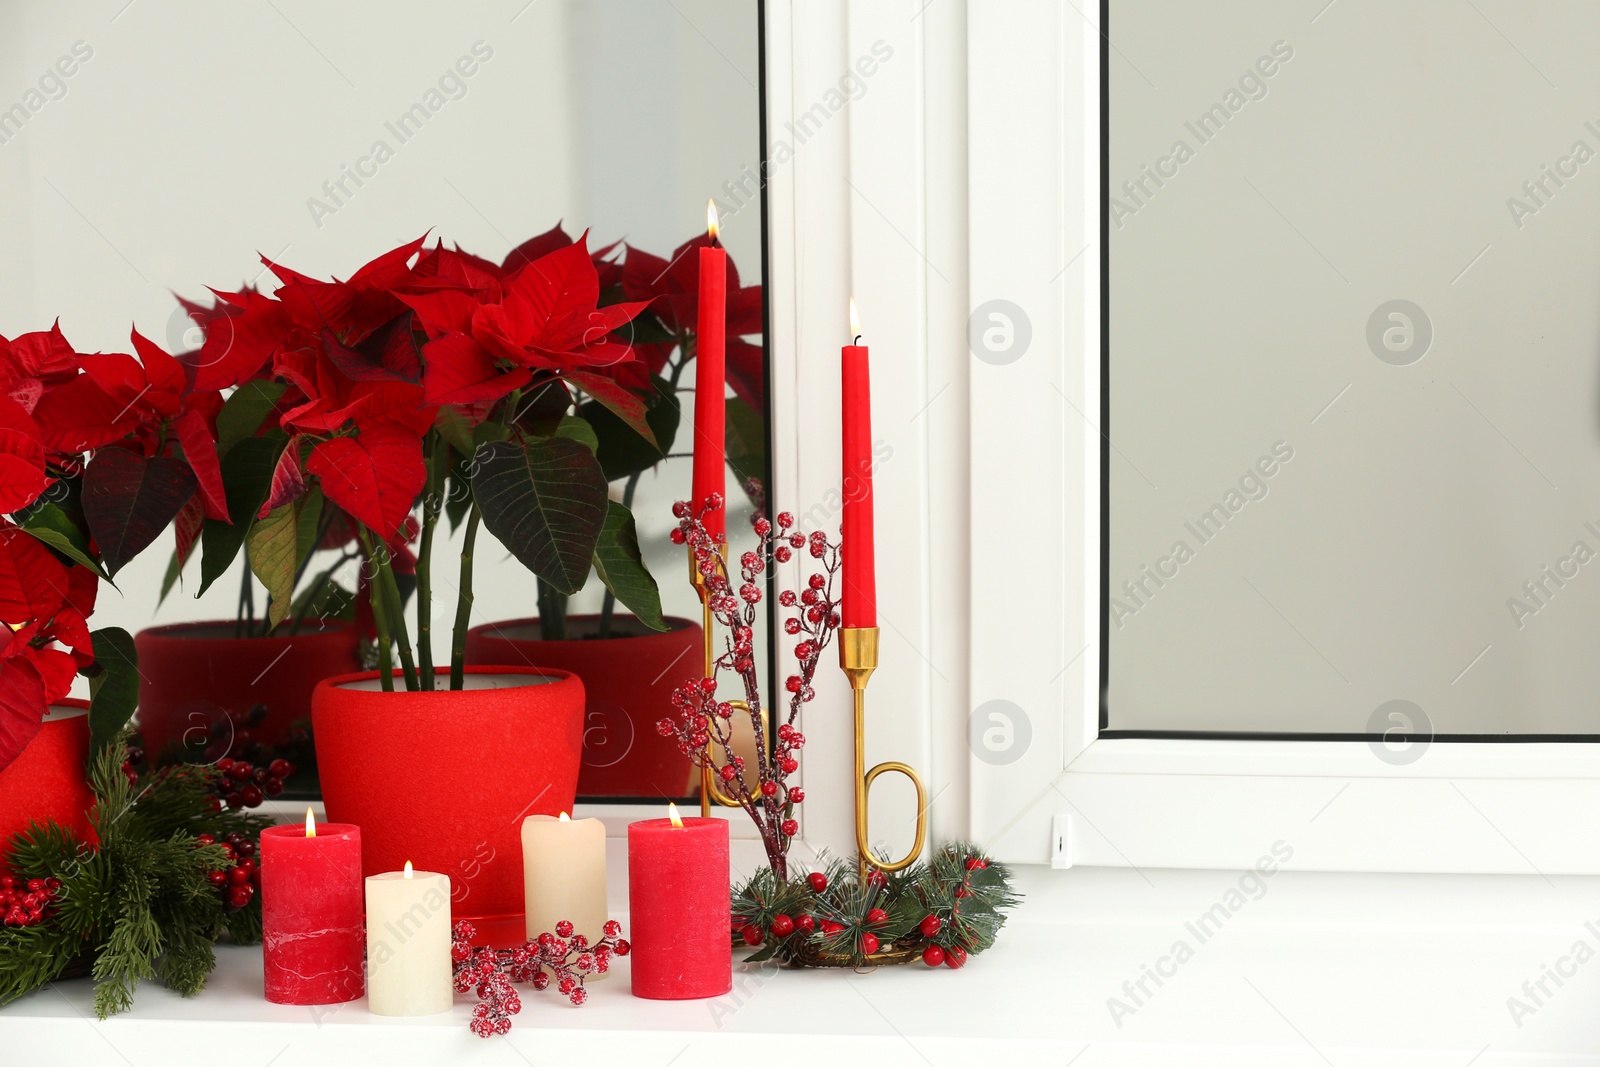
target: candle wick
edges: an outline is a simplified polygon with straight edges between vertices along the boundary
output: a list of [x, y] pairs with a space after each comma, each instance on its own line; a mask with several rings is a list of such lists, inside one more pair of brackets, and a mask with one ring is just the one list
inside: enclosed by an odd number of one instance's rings
[[853, 345], [859, 346], [862, 338], [862, 334], [856, 334], [853, 341]]

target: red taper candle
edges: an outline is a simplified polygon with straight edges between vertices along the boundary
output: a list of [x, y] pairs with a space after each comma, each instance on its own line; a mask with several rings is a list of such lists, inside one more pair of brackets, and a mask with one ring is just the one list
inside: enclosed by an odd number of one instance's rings
[[698, 250], [698, 309], [696, 345], [692, 502], [697, 514], [713, 492], [724, 499], [723, 508], [705, 515], [704, 526], [713, 537], [725, 533], [726, 494], [725, 483], [725, 344], [726, 322], [726, 252], [718, 242], [718, 222], [714, 201], [708, 201], [707, 215], [710, 244]]
[[[841, 593], [841, 623], [846, 628], [876, 628], [876, 597], [869, 350], [867, 346], [853, 343], [841, 348], [842, 398], [843, 513], [841, 518], [843, 587]], [[854, 299], [850, 301], [851, 338], [859, 341], [859, 325]]]
[[364, 995], [364, 886], [362, 876], [360, 827], [350, 824], [326, 823], [316, 825], [308, 809], [306, 822], [266, 828], [261, 834], [260, 881], [262, 899], [264, 983], [266, 1000], [274, 1003], [304, 1005], [343, 1003]]
[[629, 936], [633, 995], [662, 1001], [722, 996], [732, 989], [729, 832], [727, 820], [709, 818], [681, 818], [669, 804], [670, 818], [632, 822], [628, 828], [629, 882]]

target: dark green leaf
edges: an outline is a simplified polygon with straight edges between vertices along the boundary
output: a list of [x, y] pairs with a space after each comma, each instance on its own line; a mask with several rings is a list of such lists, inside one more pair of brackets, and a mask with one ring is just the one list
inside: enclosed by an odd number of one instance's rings
[[123, 448], [104, 448], [97, 453], [85, 471], [83, 505], [89, 531], [99, 549], [107, 572], [113, 575], [164, 530], [198, 488], [198, 481], [187, 463], [168, 457], [147, 458]]
[[201, 528], [201, 584], [196, 596], [202, 595], [216, 579], [227, 571], [245, 540], [249, 528], [267, 497], [275, 464], [282, 441], [269, 438], [250, 437], [237, 442], [221, 463], [229, 514], [238, 518], [234, 524], [207, 518]]
[[313, 485], [307, 494], [299, 500], [296, 524], [296, 564], [297, 574], [309, 555], [316, 550], [316, 538], [324, 507], [324, 498], [320, 487]]
[[609, 590], [645, 625], [655, 630], [664, 630], [668, 627], [662, 617], [660, 595], [657, 584], [645, 566], [638, 541], [634, 517], [630, 511], [619, 503], [610, 500], [604, 525], [594, 552], [594, 563], [596, 571]]
[[607, 482], [593, 453], [585, 445], [565, 437], [527, 440], [524, 444], [501, 440], [481, 445], [474, 458], [473, 490], [486, 526], [526, 567], [561, 593], [573, 595], [585, 584], [607, 512]]
[[96, 751], [113, 742], [132, 716], [138, 701], [139, 681], [136, 650], [132, 637], [122, 628], [108, 627], [91, 632], [97, 672], [90, 679], [91, 698], [88, 715], [91, 737], [91, 750]]
[[41, 500], [30, 508], [25, 516], [20, 516], [23, 529], [73, 561], [88, 568], [109, 581], [110, 577], [89, 554], [87, 536], [55, 504]]
[[596, 452], [608, 481], [615, 481], [652, 468], [671, 450], [680, 423], [681, 413], [678, 399], [667, 384], [658, 380], [660, 390], [645, 417], [655, 436], [657, 444], [653, 445], [609, 409], [596, 402], [587, 402], [579, 407], [579, 416], [591, 425], [599, 442]]
[[219, 457], [225, 457], [239, 441], [254, 437], [286, 388], [283, 383], [259, 380], [253, 380], [240, 385], [222, 406], [217, 419]]
[[450, 528], [453, 533], [465, 518], [473, 502], [471, 478], [473, 467], [471, 459], [473, 452], [453, 456], [454, 461], [447, 475], [445, 490], [444, 510], [450, 522]]
[[457, 454], [468, 455], [473, 451], [472, 428], [463, 416], [459, 408], [449, 405], [440, 408], [436, 423], [439, 432], [450, 446]]
[[550, 379], [527, 387], [519, 401], [512, 421], [519, 427], [536, 436], [549, 436], [555, 433], [556, 426], [571, 406], [572, 398], [565, 383], [558, 379]]

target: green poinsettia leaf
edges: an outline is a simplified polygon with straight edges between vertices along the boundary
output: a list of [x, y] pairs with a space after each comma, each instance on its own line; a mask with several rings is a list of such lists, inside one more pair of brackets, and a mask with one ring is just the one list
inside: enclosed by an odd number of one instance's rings
[[287, 387], [281, 382], [254, 380], [241, 384], [222, 406], [217, 418], [218, 441], [217, 446], [219, 456], [225, 458], [238, 442], [255, 436]]
[[594, 563], [596, 571], [609, 590], [644, 624], [654, 630], [663, 631], [667, 629], [662, 613], [659, 588], [643, 562], [634, 516], [623, 504], [612, 501], [608, 503], [606, 519], [594, 552]]
[[247, 537], [247, 558], [253, 572], [269, 593], [268, 617], [270, 626], [275, 627], [287, 616], [293, 597], [293, 588], [297, 557], [297, 527], [294, 503], [280, 506], [252, 525]]
[[137, 704], [140, 678], [137, 666], [137, 652], [131, 635], [123, 628], [107, 627], [91, 632], [97, 672], [90, 679], [91, 698], [88, 714], [92, 751], [97, 751], [114, 742], [124, 726], [130, 721]]
[[598, 452], [599, 441], [591, 424], [583, 418], [575, 416], [563, 416], [556, 427], [555, 436], [570, 438], [583, 444], [592, 452]]
[[250, 437], [239, 441], [221, 462], [229, 515], [237, 520], [232, 524], [208, 518], [203, 524], [201, 534], [201, 584], [195, 596], [201, 596], [214, 581], [227, 571], [245, 541], [249, 528], [267, 497], [282, 440], [262, 437]]
[[18, 515], [23, 529], [36, 538], [75, 562], [93, 571], [101, 578], [110, 581], [110, 576], [89, 553], [88, 539], [82, 530], [70, 520], [63, 510], [52, 502], [40, 501], [28, 510], [25, 516]]
[[571, 438], [553, 437], [523, 441], [493, 441], [480, 445], [473, 459], [472, 488], [486, 527], [534, 574], [565, 595], [576, 593], [586, 581], [608, 510], [606, 479], [591, 449]]

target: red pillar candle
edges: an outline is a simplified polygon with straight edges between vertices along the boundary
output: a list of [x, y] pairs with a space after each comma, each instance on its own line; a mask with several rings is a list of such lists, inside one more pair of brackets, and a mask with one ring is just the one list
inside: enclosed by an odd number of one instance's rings
[[[841, 520], [843, 584], [841, 594], [841, 623], [846, 628], [876, 628], [876, 598], [869, 351], [867, 346], [853, 343], [841, 348], [842, 398], [843, 511]], [[849, 303], [852, 339], [860, 340], [854, 299]]]
[[274, 1003], [304, 1005], [342, 1003], [364, 995], [364, 891], [362, 875], [360, 827], [336, 823], [315, 824], [309, 809], [306, 822], [266, 828], [260, 838], [260, 875], [263, 921], [263, 953], [266, 999]]
[[673, 1000], [715, 997], [728, 993], [732, 986], [732, 950], [730, 930], [730, 885], [729, 833], [727, 820], [708, 818], [680, 819], [674, 805], [669, 818], [634, 822], [628, 826], [629, 872], [629, 938], [633, 995], [646, 999]]
[[725, 342], [726, 320], [726, 252], [718, 242], [718, 225], [714, 202], [707, 201], [709, 245], [698, 249], [698, 309], [696, 345], [692, 502], [697, 514], [712, 493], [723, 497], [725, 507], [704, 517], [704, 526], [713, 537], [725, 533], [726, 492], [725, 487]]

